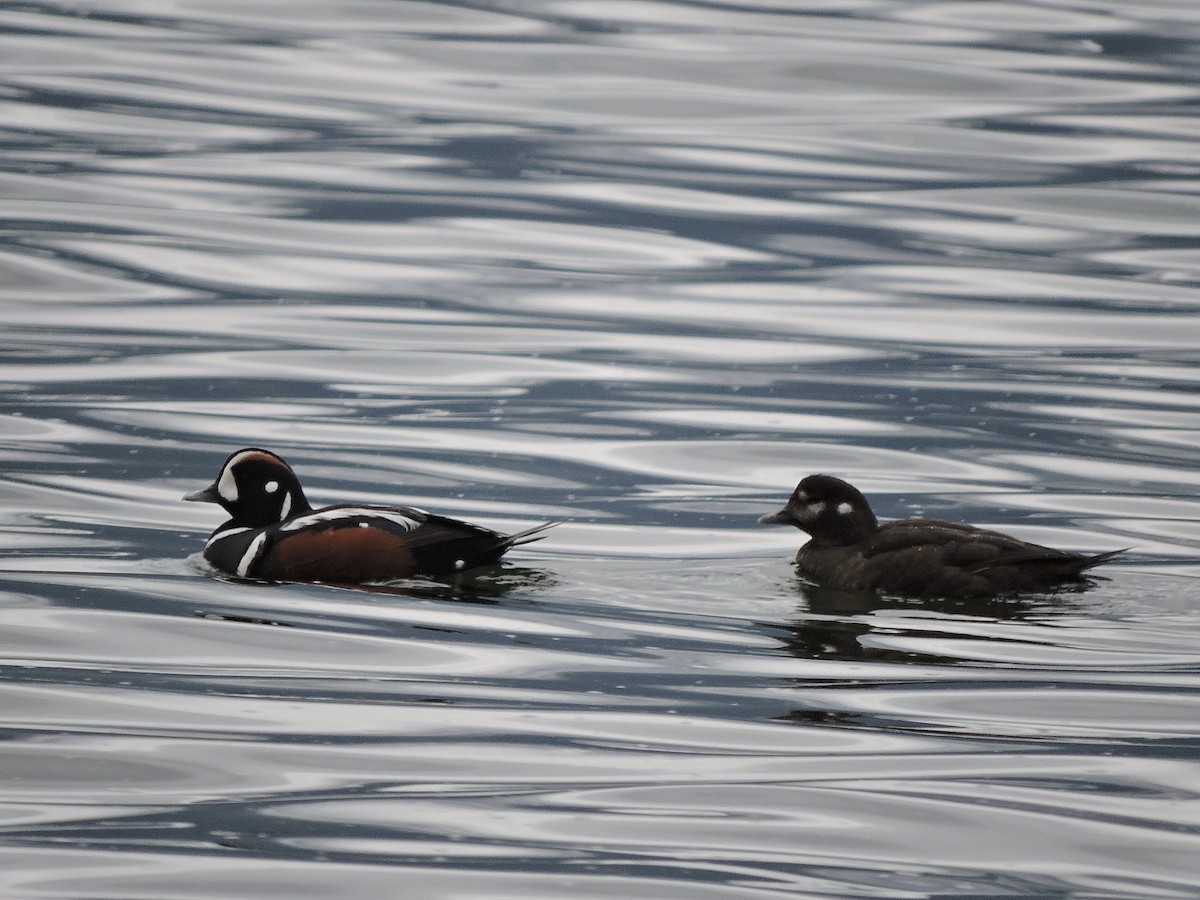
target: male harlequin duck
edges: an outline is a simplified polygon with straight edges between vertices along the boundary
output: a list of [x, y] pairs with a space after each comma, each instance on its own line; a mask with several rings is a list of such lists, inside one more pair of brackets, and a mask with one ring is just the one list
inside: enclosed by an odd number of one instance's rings
[[217, 479], [207, 488], [185, 496], [183, 500], [219, 503], [232, 518], [215, 530], [205, 545], [203, 555], [215, 568], [242, 578], [277, 581], [353, 584], [388, 581], [417, 574], [443, 575], [498, 561], [511, 547], [540, 539], [552, 522], [510, 535], [407, 507], [337, 505], [316, 510], [310, 505], [292, 468], [278, 456], [264, 449], [246, 448], [229, 455]]
[[795, 557], [803, 572], [826, 586], [844, 590], [956, 599], [982, 598], [1045, 590], [1061, 584], [1087, 582], [1084, 571], [1107, 561], [1125, 551], [1114, 551], [1087, 556], [1031, 544], [1004, 534], [964, 524], [928, 519], [908, 519], [879, 524], [865, 497], [849, 483], [828, 475], [810, 475], [801, 481], [781, 511], [759, 518], [761, 524], [792, 524], [812, 536]]

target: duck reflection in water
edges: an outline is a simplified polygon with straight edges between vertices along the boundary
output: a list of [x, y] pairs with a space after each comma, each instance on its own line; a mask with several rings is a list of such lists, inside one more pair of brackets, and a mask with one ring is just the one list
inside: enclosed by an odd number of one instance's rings
[[[497, 605], [510, 594], [520, 595], [529, 591], [551, 588], [559, 584], [559, 579], [546, 570], [508, 565], [495, 564], [440, 580], [413, 579], [402, 583], [348, 585], [340, 584], [319, 584], [310, 589], [321, 591], [340, 590], [378, 594], [422, 600], [432, 600], [488, 606]], [[200, 609], [193, 614], [198, 618], [227, 622], [280, 627], [293, 627], [303, 622], [299, 619], [291, 621], [275, 612], [268, 616], [251, 615], [224, 610]], [[218, 573], [217, 577], [228, 582], [252, 585], [266, 589], [309, 590], [310, 585], [242, 579]]]
[[[1052, 604], [1046, 595], [953, 599], [946, 598], [916, 599], [885, 595], [864, 591], [850, 591], [814, 584], [798, 573], [793, 584], [801, 602], [801, 614], [784, 626], [785, 631], [781, 638], [788, 653], [803, 659], [952, 664], [960, 661], [950, 657], [900, 650], [862, 640], [881, 626], [881, 621], [872, 618], [873, 613], [888, 610], [909, 610], [950, 617], [960, 621], [966, 616], [980, 619], [1018, 621], [1030, 617], [1041, 617], [1061, 608], [1061, 603]], [[894, 634], [900, 620], [887, 620], [888, 633]], [[928, 619], [923, 619], [922, 635], [929, 636]]]
[[[548, 570], [502, 563], [495, 563], [459, 574], [437, 578], [418, 577], [399, 582], [355, 584], [319, 584], [324, 589], [345, 590], [418, 599], [442, 600], [485, 605], [497, 604], [508, 595], [535, 590], [544, 590], [557, 586], [561, 581]], [[269, 582], [238, 577], [216, 572], [216, 577], [227, 582], [253, 585], [267, 588], [278, 587], [298, 588], [299, 584], [284, 582]], [[199, 565], [204, 565], [197, 554], [193, 559]]]
[[[1080, 594], [1087, 586], [1076, 586], [1041, 595], [955, 599], [915, 599], [858, 591], [848, 591], [814, 584], [797, 572], [794, 585], [802, 606], [795, 619], [782, 625], [777, 634], [786, 653], [799, 659], [929, 666], [958, 666], [979, 661], [955, 654], [964, 644], [991, 640], [1010, 642], [1015, 638], [1011, 630], [1002, 639], [979, 623], [1018, 622], [1027, 618], [1036, 622], [1064, 613], [1063, 594]], [[829, 708], [828, 700], [814, 699], [811, 706], [799, 706], [778, 718], [782, 721], [830, 727], [866, 727], [872, 724], [861, 712]], [[897, 615], [877, 616], [873, 614], [893, 610]], [[916, 615], [906, 618], [904, 611]]]

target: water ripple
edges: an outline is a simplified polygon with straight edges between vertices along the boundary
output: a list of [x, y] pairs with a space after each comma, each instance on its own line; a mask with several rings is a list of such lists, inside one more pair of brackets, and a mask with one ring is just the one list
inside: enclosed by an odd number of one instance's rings
[[[0, 193], [0, 382], [0, 709], [0, 892], [6, 896], [171, 898], [460, 896], [705, 898], [898, 896], [1193, 897], [1197, 880], [1197, 513], [1196, 16], [1176, 4], [966, 4], [581, 2], [470, 4], [401, 2], [173, 3], [168, 10], [126, 0], [80, 9], [36, 1], [0, 9]], [[210, 480], [229, 451], [252, 443], [284, 453], [316, 502], [407, 502], [503, 529], [566, 520], [499, 566], [447, 580], [413, 579], [370, 590], [225, 581], [198, 556], [221, 511], [178, 498]], [[1092, 589], [989, 601], [917, 601], [828, 591], [799, 577], [792, 563], [801, 533], [755, 526], [810, 471], [841, 473], [867, 492], [881, 516], [939, 515], [1082, 551], [1133, 547]]]

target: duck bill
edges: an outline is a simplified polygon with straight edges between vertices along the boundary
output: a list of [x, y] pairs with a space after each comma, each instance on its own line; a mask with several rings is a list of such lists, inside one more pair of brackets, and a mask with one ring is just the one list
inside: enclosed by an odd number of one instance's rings
[[220, 503], [220, 499], [216, 487], [215, 483], [203, 489], [187, 494], [182, 497], [184, 501]]
[[769, 525], [784, 525], [795, 524], [794, 519], [786, 507], [773, 514], [762, 515], [758, 520], [758, 524]]

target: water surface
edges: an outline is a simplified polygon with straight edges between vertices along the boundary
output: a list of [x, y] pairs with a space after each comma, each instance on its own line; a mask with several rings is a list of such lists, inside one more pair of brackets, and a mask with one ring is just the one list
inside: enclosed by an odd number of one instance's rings
[[[1198, 127], [1200, 16], [1186, 4], [517, 2], [23, 3], [0, 10], [0, 383], [0, 730], [0, 887], [17, 898], [437, 897], [1194, 897], [1200, 880], [1200, 580]], [[546, 541], [516, 550], [503, 566], [450, 583], [413, 580], [379, 592], [314, 585], [246, 586], [215, 577], [196, 556], [220, 512], [180, 501], [241, 445], [269, 446], [296, 466], [314, 502], [405, 502], [508, 530], [565, 518]], [[802, 582], [790, 564], [801, 534], [753, 524], [815, 470], [846, 476], [870, 495], [882, 517], [936, 514], [1091, 553], [1133, 547], [1094, 589], [986, 603], [917, 602], [834, 593]]]

